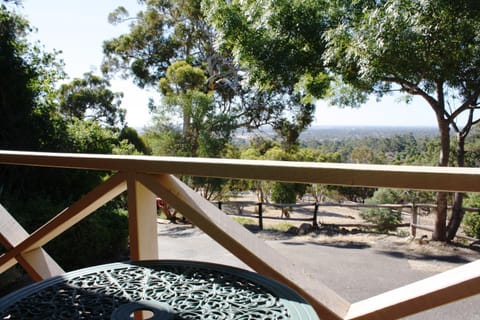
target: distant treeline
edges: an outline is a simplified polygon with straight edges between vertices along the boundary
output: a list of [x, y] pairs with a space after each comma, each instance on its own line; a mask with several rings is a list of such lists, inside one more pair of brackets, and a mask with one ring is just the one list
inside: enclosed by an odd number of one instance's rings
[[376, 126], [313, 126], [301, 134], [300, 139], [302, 141], [314, 140], [318, 141], [336, 139], [340, 140], [349, 139], [362, 139], [367, 137], [388, 138], [397, 135], [401, 135], [412, 134], [415, 138], [430, 137], [438, 137], [438, 129], [435, 127], [398, 127]]

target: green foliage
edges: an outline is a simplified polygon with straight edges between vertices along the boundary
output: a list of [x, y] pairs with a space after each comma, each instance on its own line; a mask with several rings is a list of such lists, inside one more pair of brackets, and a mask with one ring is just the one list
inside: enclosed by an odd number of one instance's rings
[[237, 61], [241, 62], [249, 71], [253, 79], [265, 87], [300, 87], [304, 90], [310, 89], [310, 93], [320, 98], [324, 94], [330, 79], [324, 75], [324, 66], [321, 56], [325, 48], [325, 42], [322, 35], [328, 25], [325, 13], [328, 4], [323, 1], [230, 1], [208, 0], [203, 2], [203, 7], [209, 20], [219, 32], [218, 40], [222, 49], [233, 52]]
[[257, 223], [254, 219], [242, 217], [238, 217], [236, 216], [232, 218], [238, 223], [242, 225], [247, 225], [253, 226], [251, 225], [256, 225]]
[[296, 203], [296, 191], [295, 184], [289, 183], [278, 182], [274, 182], [271, 191], [271, 198], [273, 202], [283, 204], [291, 204]]
[[[360, 215], [363, 219], [376, 225], [379, 231], [390, 231], [396, 229], [395, 224], [401, 223], [401, 213], [399, 210], [395, 210], [387, 208], [365, 208], [361, 210]], [[375, 192], [372, 198], [366, 200], [365, 203], [368, 204], [392, 204], [397, 203], [399, 197], [396, 191], [389, 189], [382, 188], [375, 191]]]
[[116, 142], [118, 142], [118, 134], [111, 130], [102, 127], [98, 122], [90, 120], [84, 121], [74, 117], [67, 125], [67, 134], [70, 140], [69, 143], [69, 151], [76, 153], [99, 153], [106, 154], [111, 153], [113, 147]]
[[477, 212], [466, 212], [464, 216], [462, 224], [465, 234], [471, 237], [473, 237], [477, 239], [480, 239], [480, 214]]
[[[480, 239], [480, 212], [466, 212], [462, 222], [462, 226], [464, 231], [467, 235], [475, 238]], [[465, 207], [476, 208], [480, 208], [480, 194], [476, 193], [468, 193], [465, 202]]]
[[179, 147], [178, 142], [182, 140], [182, 135], [180, 131], [173, 127], [157, 122], [156, 124], [146, 129], [145, 133], [142, 136], [146, 143], [149, 149], [151, 149], [153, 155], [166, 156], [173, 156], [178, 155], [179, 151]]
[[331, 193], [332, 191], [337, 194], [336, 197], [340, 199], [345, 199], [349, 201], [358, 202], [362, 203], [366, 199], [370, 197], [374, 194], [375, 190], [374, 188], [359, 187], [339, 186], [327, 186], [327, 190]]
[[126, 210], [118, 207], [118, 204], [113, 203], [99, 209], [94, 213], [56, 239], [51, 243], [51, 251], [47, 245], [46, 249], [54, 256], [58, 257], [58, 263], [68, 269], [76, 269], [83, 267], [121, 260], [125, 260], [128, 256], [128, 218]]
[[[45, 53], [37, 46], [27, 42], [26, 37], [30, 29], [27, 22], [1, 5], [0, 10], [0, 122], [2, 129], [0, 135], [0, 149], [87, 153], [121, 153], [134, 152], [134, 146], [120, 138], [119, 130], [112, 126], [123, 116], [115, 99], [119, 97], [108, 89], [108, 82], [90, 75], [63, 87], [63, 95], [58, 96], [57, 81], [65, 77], [60, 62], [56, 60], [56, 54]], [[9, 211], [30, 233], [103, 181], [107, 176], [106, 172], [26, 167], [2, 166], [0, 170], [0, 201]], [[125, 202], [117, 199], [100, 209], [78, 225], [47, 245], [47, 249], [62, 266], [69, 269], [81, 267], [124, 257], [127, 241], [127, 218], [124, 210]], [[91, 111], [101, 116], [86, 120]], [[62, 103], [62, 114], [58, 103]]]
[[[241, 127], [255, 129], [263, 125], [270, 125], [282, 139], [285, 148], [295, 148], [299, 134], [311, 123], [314, 105], [305, 92], [306, 87], [316, 92], [323, 91], [330, 79], [324, 74], [311, 67], [309, 76], [299, 75], [294, 79], [288, 76], [281, 83], [277, 81], [274, 85], [260, 86], [254, 70], [247, 70], [235, 61], [231, 50], [215, 46], [217, 31], [206, 20], [199, 0], [177, 1], [144, 0], [145, 9], [132, 20], [124, 8], [118, 8], [108, 18], [114, 25], [128, 20], [132, 23], [128, 33], [104, 43], [105, 62], [102, 70], [109, 75], [117, 73], [131, 77], [140, 87], [149, 86], [156, 87], [163, 97], [162, 104], [151, 108], [158, 116], [155, 125], [150, 130], [162, 129], [159, 133], [149, 135], [149, 142], [167, 147], [161, 153], [173, 154], [183, 156], [202, 156], [217, 157], [231, 140], [234, 130]], [[284, 68], [277, 63], [274, 67], [280, 78], [285, 72], [279, 72]], [[302, 64], [297, 57], [289, 57], [289, 63]], [[172, 137], [179, 137], [181, 143], [171, 144]], [[300, 4], [300, 10], [311, 13]], [[259, 42], [260, 47], [255, 49], [261, 50], [265, 45]], [[177, 128], [179, 119], [182, 125], [181, 129]], [[279, 13], [277, 17], [283, 17], [284, 13]], [[302, 24], [308, 24], [302, 17]], [[276, 52], [281, 59], [282, 52]], [[282, 47], [277, 47], [277, 51], [282, 51]], [[298, 41], [295, 46], [301, 46]], [[152, 140], [159, 139], [159, 143]]]
[[122, 94], [113, 92], [109, 89], [110, 85], [108, 81], [90, 73], [85, 73], [83, 79], [76, 78], [70, 83], [62, 85], [58, 91], [60, 112], [67, 117], [75, 117], [82, 120], [90, 119], [104, 124], [113, 127], [118, 125], [123, 126], [125, 119], [125, 110], [120, 108]]
[[465, 201], [465, 206], [468, 207], [476, 208], [480, 208], [480, 194], [478, 193], [468, 193], [466, 198]]
[[124, 127], [123, 127], [119, 135], [118, 139], [123, 142], [124, 141], [129, 144], [133, 146], [136, 151], [142, 154], [147, 155], [151, 154], [152, 150], [148, 147], [144, 140], [139, 136], [137, 131], [134, 128], [126, 126]]
[[[64, 269], [71, 270], [102, 263], [126, 259], [128, 252], [128, 218], [126, 212], [121, 208], [122, 202], [116, 201], [108, 204], [80, 222], [46, 245], [45, 248]], [[36, 196], [27, 196], [20, 201], [16, 199], [8, 200], [5, 204], [8, 211], [12, 213], [22, 226], [31, 233], [69, 205], [68, 201], [61, 201], [57, 199], [50, 198], [48, 194], [40, 194]]]
[[46, 104], [40, 104], [48, 94], [42, 91], [43, 85], [50, 73], [48, 69], [54, 66], [50, 65], [52, 55], [45, 54], [38, 49], [29, 45], [25, 38], [30, 29], [27, 21], [14, 13], [8, 11], [2, 3], [0, 7], [0, 116], [0, 149], [35, 150], [41, 149], [41, 144], [37, 139], [42, 136], [42, 131], [52, 129], [50, 124], [44, 121], [46, 114], [52, 109]]
[[157, 86], [160, 79], [165, 77], [170, 63], [178, 59], [188, 61], [196, 65], [206, 61], [206, 57], [212, 53], [212, 49], [209, 45], [210, 30], [202, 21], [202, 15], [199, 1], [193, 0], [179, 2], [171, 0], [163, 1], [153, 0], [141, 1], [145, 6], [145, 10], [138, 13], [134, 19], [129, 19], [128, 12], [123, 8], [116, 9], [110, 16], [109, 20], [117, 24], [130, 20], [130, 32], [113, 39], [104, 42], [105, 62], [102, 67], [103, 72], [109, 74], [120, 73], [126, 76], [132, 76], [134, 80], [140, 87], [149, 86]]
[[375, 157], [374, 152], [371, 148], [364, 146], [360, 146], [353, 149], [350, 156], [353, 163], [359, 163], [370, 164], [375, 163]]

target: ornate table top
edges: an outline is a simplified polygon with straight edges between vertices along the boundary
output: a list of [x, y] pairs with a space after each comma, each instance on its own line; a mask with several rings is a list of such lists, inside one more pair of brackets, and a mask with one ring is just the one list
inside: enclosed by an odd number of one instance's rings
[[171, 260], [128, 263], [116, 263], [83, 269], [31, 285], [0, 299], [0, 319], [131, 319], [130, 315], [135, 311], [148, 310], [154, 316], [149, 319], [199, 320], [228, 319], [242, 320], [251, 319], [278, 319], [319, 320], [312, 307], [298, 294], [282, 284], [261, 275], [241, 269], [208, 263]]

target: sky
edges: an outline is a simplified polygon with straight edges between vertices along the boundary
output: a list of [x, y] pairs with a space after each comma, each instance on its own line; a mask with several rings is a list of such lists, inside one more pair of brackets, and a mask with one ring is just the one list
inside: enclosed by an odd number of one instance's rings
[[[89, 72], [100, 74], [100, 67], [103, 55], [102, 50], [103, 41], [114, 38], [129, 31], [127, 25], [110, 25], [107, 20], [108, 14], [119, 6], [124, 6], [132, 15], [142, 9], [135, 0], [23, 0], [23, 6], [16, 10], [26, 17], [37, 31], [31, 38], [40, 41], [47, 51], [61, 50], [60, 58], [64, 60], [65, 70], [71, 79], [82, 77], [84, 73]], [[323, 126], [436, 126], [434, 113], [426, 103], [420, 99], [416, 99], [410, 104], [400, 103], [396, 97], [387, 97], [378, 102], [373, 98], [365, 105], [357, 109], [329, 106], [327, 101], [318, 101], [314, 125]], [[111, 83], [113, 91], [125, 93], [121, 106], [127, 110], [126, 120], [129, 127], [142, 128], [149, 123], [152, 117], [149, 113], [147, 105], [149, 97], [159, 98], [159, 94], [152, 91], [148, 92], [138, 88], [129, 80], [113, 79]]]

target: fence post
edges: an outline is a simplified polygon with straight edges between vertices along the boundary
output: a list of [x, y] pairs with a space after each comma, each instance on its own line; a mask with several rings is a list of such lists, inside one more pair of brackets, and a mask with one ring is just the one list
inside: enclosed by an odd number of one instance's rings
[[319, 205], [318, 202], [315, 202], [314, 206], [314, 210], [313, 221], [312, 225], [314, 229], [318, 229], [319, 226], [318, 225], [317, 218]]
[[259, 222], [259, 226], [260, 230], [263, 230], [263, 215], [262, 206], [262, 202], [259, 202], [258, 205], [258, 212]]
[[414, 204], [412, 204], [412, 214], [410, 226], [410, 236], [414, 238], [416, 237], [416, 227], [418, 223], [418, 206], [417, 206]]

